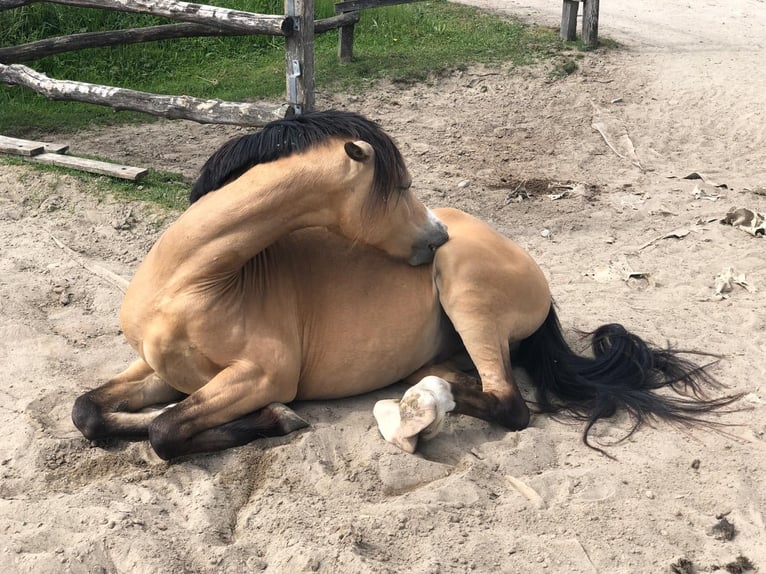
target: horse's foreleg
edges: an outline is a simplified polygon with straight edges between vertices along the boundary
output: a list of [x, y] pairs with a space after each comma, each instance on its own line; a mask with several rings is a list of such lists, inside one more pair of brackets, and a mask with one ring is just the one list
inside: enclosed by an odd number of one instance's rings
[[73, 422], [86, 438], [93, 440], [114, 437], [137, 438], [145, 438], [148, 434], [149, 423], [158, 415], [158, 411], [146, 412], [138, 412], [147, 407], [181, 400], [185, 395], [172, 388], [154, 374], [153, 369], [142, 360], [137, 360], [124, 371], [103, 385], [78, 397], [75, 402], [72, 413]]
[[283, 436], [305, 427], [309, 424], [291, 409], [282, 403], [274, 402], [250, 414], [213, 428], [201, 432], [185, 441], [180, 449], [176, 443], [175, 450], [164, 443], [160, 444], [156, 436], [152, 443], [155, 450], [162, 458], [168, 459], [187, 454], [218, 451], [246, 444], [260, 438]]
[[289, 402], [296, 397], [298, 375], [278, 375], [267, 373], [262, 368], [238, 364], [224, 369], [203, 387], [176, 405], [157, 416], [149, 425], [149, 439], [156, 453], [165, 460], [180, 456], [202, 452], [209, 452], [243, 445], [257, 438], [284, 435], [309, 425], [283, 403]]

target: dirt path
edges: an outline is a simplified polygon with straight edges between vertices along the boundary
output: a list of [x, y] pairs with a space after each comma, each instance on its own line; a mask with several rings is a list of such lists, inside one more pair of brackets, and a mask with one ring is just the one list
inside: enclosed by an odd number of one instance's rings
[[[381, 441], [370, 413], [376, 399], [400, 395], [397, 388], [352, 400], [298, 405], [313, 427], [298, 436], [171, 464], [160, 462], [143, 443], [91, 446], [74, 431], [68, 416], [74, 396], [123, 368], [131, 356], [116, 323], [122, 293], [98, 269], [128, 277], [165, 224], [167, 216], [147, 206], [99, 198], [77, 179], [8, 166], [0, 168], [0, 351], [4, 370], [0, 402], [0, 568], [8, 572], [375, 572], [642, 573], [723, 571], [741, 555], [766, 570], [766, 330], [766, 241], [717, 222], [732, 205], [766, 211], [766, 106], [766, 3], [758, 0], [701, 3], [648, 0], [634, 13], [635, 3], [602, 2], [600, 31], [622, 43], [621, 49], [584, 55], [575, 74], [554, 81], [548, 68], [479, 67], [409, 87], [385, 85], [365, 96], [319, 96], [320, 107], [348, 107], [380, 121], [402, 146], [420, 194], [430, 205], [452, 205], [476, 213], [529, 248], [549, 275], [565, 328], [591, 329], [604, 322], [621, 321], [647, 338], [723, 355], [713, 372], [733, 390], [744, 392], [747, 411], [727, 416], [729, 435], [657, 425], [610, 449], [616, 462], [587, 449], [579, 442], [580, 427], [539, 415], [523, 433], [507, 433], [481, 422], [456, 417], [420, 457], [405, 455]], [[180, 123], [161, 123], [79, 134], [70, 139], [73, 149], [194, 175], [204, 159], [238, 129]], [[507, 0], [501, 4], [510, 14], [555, 26], [560, 16], [557, 2]], [[594, 121], [633, 142], [633, 160], [617, 156], [592, 126]], [[715, 297], [715, 277], [729, 267], [746, 278], [750, 291], [735, 284], [725, 298]], [[630, 421], [620, 417], [597, 427], [594, 434], [606, 444], [622, 436]], [[733, 540], [722, 540], [709, 530], [723, 514], [737, 529]], [[545, 181], [572, 183], [566, 197], [551, 201]], [[722, 188], [680, 178], [695, 170], [728, 187]], [[689, 560], [697, 569], [684, 570], [679, 558]], [[642, 274], [625, 280], [626, 268]]]

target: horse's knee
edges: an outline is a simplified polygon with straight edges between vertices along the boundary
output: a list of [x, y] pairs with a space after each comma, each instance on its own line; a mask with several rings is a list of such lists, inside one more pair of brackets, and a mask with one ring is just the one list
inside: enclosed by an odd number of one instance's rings
[[513, 431], [517, 431], [525, 429], [529, 425], [530, 417], [530, 411], [524, 399], [519, 394], [515, 396], [499, 400], [495, 414], [495, 420], [500, 424], [506, 428]]
[[89, 440], [95, 440], [107, 436], [108, 432], [105, 418], [101, 406], [94, 399], [92, 391], [78, 397], [75, 401], [72, 412], [72, 420], [76, 428]]

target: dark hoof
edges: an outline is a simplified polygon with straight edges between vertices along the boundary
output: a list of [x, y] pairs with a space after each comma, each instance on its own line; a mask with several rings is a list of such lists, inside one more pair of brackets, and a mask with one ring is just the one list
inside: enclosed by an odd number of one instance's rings
[[530, 420], [530, 411], [524, 399], [520, 399], [506, 404], [501, 403], [498, 407], [495, 420], [501, 425], [512, 431], [519, 431], [528, 427]]
[[108, 436], [104, 418], [99, 407], [93, 400], [89, 392], [78, 397], [74, 404], [72, 412], [72, 420], [76, 428], [89, 440], [95, 440], [109, 437]]
[[309, 423], [303, 419], [287, 406], [281, 403], [272, 403], [263, 409], [268, 410], [274, 419], [274, 423], [281, 435], [285, 435], [309, 426]]
[[177, 432], [172, 422], [166, 415], [159, 415], [149, 424], [148, 431], [148, 436], [150, 444], [157, 455], [162, 459], [167, 461], [184, 454], [181, 448], [182, 441], [178, 441]]

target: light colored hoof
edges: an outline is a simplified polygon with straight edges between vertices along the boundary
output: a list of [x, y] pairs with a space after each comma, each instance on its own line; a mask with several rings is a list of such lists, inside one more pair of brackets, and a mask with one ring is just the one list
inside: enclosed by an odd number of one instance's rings
[[449, 384], [441, 378], [430, 376], [425, 378], [406, 392], [401, 401], [389, 400], [380, 401], [375, 405], [373, 413], [377, 421], [381, 433], [385, 439], [407, 452], [414, 453], [418, 438], [429, 440], [435, 437], [442, 429], [446, 413], [454, 409], [455, 405]]
[[405, 394], [399, 403], [400, 419], [400, 433], [404, 436], [416, 436], [438, 420], [438, 407], [436, 397], [430, 392], [426, 390], [415, 390], [411, 388]]
[[[402, 403], [407, 402], [420, 412], [412, 418], [418, 421], [417, 425], [422, 425], [418, 435], [424, 440], [431, 440], [441, 432], [447, 413], [456, 408], [450, 385], [445, 380], [435, 376], [427, 376], [407, 391], [402, 399]], [[406, 418], [403, 412], [402, 419]]]
[[399, 401], [392, 399], [378, 401], [375, 405], [373, 411], [380, 432], [384, 439], [389, 442], [408, 453], [414, 453], [417, 445], [417, 434], [407, 437], [400, 434], [401, 421], [399, 405]]

